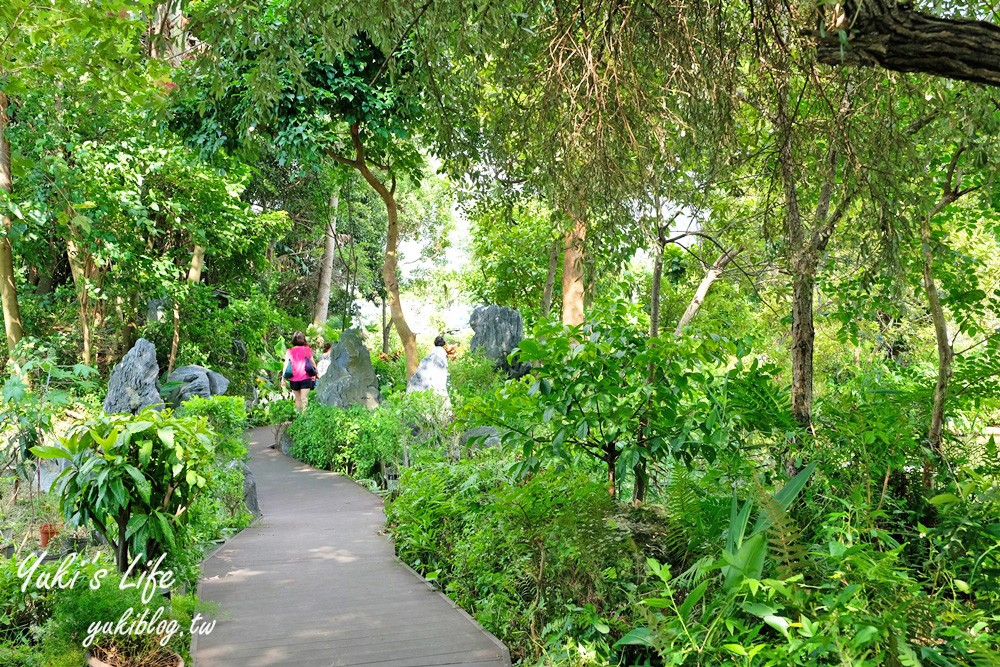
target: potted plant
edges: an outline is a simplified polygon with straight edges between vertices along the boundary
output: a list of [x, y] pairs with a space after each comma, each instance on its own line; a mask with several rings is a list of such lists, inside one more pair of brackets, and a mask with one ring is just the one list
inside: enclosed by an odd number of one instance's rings
[[71, 553], [80, 553], [90, 542], [86, 529], [82, 529], [78, 528], [64, 537], [62, 544], [62, 555], [65, 556]]
[[43, 549], [46, 548], [50, 540], [60, 533], [60, 525], [56, 523], [45, 523], [40, 526], [40, 545]]

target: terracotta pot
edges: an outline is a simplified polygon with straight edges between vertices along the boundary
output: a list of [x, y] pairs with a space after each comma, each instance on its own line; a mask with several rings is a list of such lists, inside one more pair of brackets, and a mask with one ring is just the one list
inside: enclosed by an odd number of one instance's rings
[[40, 543], [42, 548], [45, 548], [50, 540], [60, 533], [60, 529], [58, 524], [47, 523], [40, 526]]
[[[117, 665], [107, 663], [92, 655], [88, 650], [86, 654], [88, 667], [117, 667]], [[164, 654], [174, 659], [173, 667], [184, 667], [185, 664], [181, 656], [171, 651], [164, 649]]]

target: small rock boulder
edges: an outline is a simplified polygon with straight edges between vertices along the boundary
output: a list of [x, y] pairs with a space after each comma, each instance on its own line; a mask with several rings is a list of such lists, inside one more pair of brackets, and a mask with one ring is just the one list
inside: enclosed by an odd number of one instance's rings
[[155, 347], [150, 341], [140, 338], [131, 349], [113, 369], [108, 385], [108, 393], [104, 402], [104, 413], [115, 414], [125, 413], [136, 414], [148, 406], [164, 406], [157, 388], [157, 380], [159, 373]]
[[500, 446], [501, 442], [501, 434], [500, 430], [492, 426], [481, 426], [463, 432], [459, 438], [459, 446], [462, 448], [468, 447], [480, 449]]
[[372, 365], [370, 354], [356, 329], [350, 329], [343, 332], [338, 343], [332, 348], [330, 356], [330, 364], [326, 372], [319, 378], [316, 389], [318, 401], [323, 404], [342, 408], [348, 408], [354, 405], [362, 405], [369, 409], [377, 407], [381, 399], [377, 377]]
[[290, 456], [290, 450], [294, 447], [294, 443], [291, 437], [287, 432], [287, 428], [283, 428], [278, 439], [277, 448], [283, 455]]
[[256, 482], [252, 472], [244, 462], [242, 465], [244, 478], [243, 491], [245, 505], [247, 509], [254, 517], [259, 517], [263, 515], [259, 505]]
[[172, 383], [176, 382], [184, 383], [171, 394], [172, 402], [178, 405], [194, 396], [198, 396], [206, 399], [216, 395], [223, 395], [229, 387], [229, 380], [222, 375], [200, 365], [189, 365], [176, 368], [168, 377], [168, 382]]
[[444, 347], [435, 346], [433, 350], [421, 361], [413, 376], [412, 375], [407, 384], [407, 392], [418, 392], [430, 390], [443, 399], [443, 405], [445, 409], [450, 409], [450, 400], [447, 387], [449, 374], [448, 369], [447, 354]]
[[470, 325], [474, 332], [470, 347], [474, 351], [481, 348], [486, 356], [494, 361], [498, 367], [514, 378], [523, 376], [531, 369], [530, 364], [517, 364], [513, 366], [508, 362], [507, 357], [518, 345], [523, 337], [523, 321], [519, 311], [510, 308], [494, 305], [486, 305], [475, 308], [470, 317]]

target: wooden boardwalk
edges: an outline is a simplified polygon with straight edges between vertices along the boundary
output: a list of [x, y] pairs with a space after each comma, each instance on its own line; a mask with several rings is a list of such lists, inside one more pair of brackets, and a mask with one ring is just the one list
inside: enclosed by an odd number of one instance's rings
[[274, 441], [271, 428], [252, 430], [250, 448], [263, 518], [235, 537], [205, 562], [199, 590], [201, 598], [217, 604], [216, 625], [210, 634], [196, 638], [191, 652], [197, 667], [326, 667], [350, 665], [414, 667], [441, 665], [510, 666], [509, 653], [504, 645], [397, 559], [390, 541], [383, 533], [384, 519], [381, 499], [342, 475], [315, 470], [268, 447]]

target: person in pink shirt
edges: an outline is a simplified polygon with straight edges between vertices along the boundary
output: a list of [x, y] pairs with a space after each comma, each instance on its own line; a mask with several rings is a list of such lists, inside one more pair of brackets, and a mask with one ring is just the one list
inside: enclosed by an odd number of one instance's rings
[[287, 349], [285, 364], [281, 385], [284, 390], [286, 378], [289, 382], [295, 401], [296, 409], [301, 412], [306, 409], [308, 398], [308, 390], [315, 388], [315, 379], [318, 373], [314, 362], [312, 349], [308, 346], [305, 335], [301, 332], [296, 332], [292, 338], [292, 346]]

